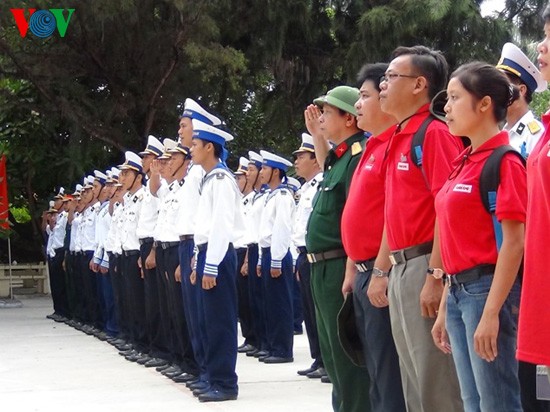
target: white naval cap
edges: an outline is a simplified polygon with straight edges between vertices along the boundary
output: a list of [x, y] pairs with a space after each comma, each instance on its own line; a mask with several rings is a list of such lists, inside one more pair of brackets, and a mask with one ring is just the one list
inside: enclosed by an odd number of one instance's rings
[[301, 137], [302, 139], [301, 145], [299, 149], [294, 151], [293, 154], [295, 154], [303, 152], [309, 152], [313, 153], [315, 152], [314, 148], [313, 137], [307, 133], [302, 133]]
[[296, 192], [300, 189], [301, 185], [301, 183], [295, 178], [291, 177], [287, 177], [287, 183], [286, 181], [287, 186], [295, 192]]
[[249, 161], [249, 163], [253, 163], [258, 169], [260, 169], [263, 163], [263, 159], [261, 155], [253, 151], [248, 151]]
[[286, 172], [291, 165], [292, 167], [292, 163], [282, 157], [264, 150], [260, 150], [260, 154], [263, 159], [263, 165], [270, 167], [275, 168], [282, 170]]
[[248, 170], [248, 164], [250, 163], [248, 159], [246, 157], [242, 157], [242, 155], [239, 159], [239, 164], [238, 168], [235, 173], [235, 175], [240, 175], [247, 174]]
[[56, 199], [63, 199], [65, 189], [62, 187], [60, 187], [58, 192], [57, 195], [53, 198]]
[[148, 154], [151, 154], [158, 157], [162, 155], [163, 153], [164, 147], [162, 143], [154, 136], [153, 135], [149, 135], [147, 145], [145, 150], [141, 152], [137, 153], [141, 156], [144, 156]]
[[135, 153], [130, 151], [126, 151], [125, 154], [125, 162], [121, 165], [119, 167], [120, 170], [129, 170], [127, 169], [133, 170], [139, 173], [143, 173], [142, 161], [141, 157]]
[[159, 160], [165, 160], [170, 159], [171, 155], [171, 151], [176, 147], [178, 143], [174, 140], [169, 138], [165, 138], [163, 141], [163, 149], [164, 147], [163, 153], [159, 158]]
[[547, 89], [547, 82], [542, 77], [541, 73], [533, 62], [522, 52], [520, 48], [513, 44], [508, 42], [503, 47], [500, 59], [496, 67], [496, 68], [515, 75], [520, 78], [522, 82], [524, 82], [531, 92], [541, 92]]
[[192, 119], [193, 129], [193, 138], [196, 138], [221, 145], [223, 147], [225, 147], [225, 143], [233, 140], [233, 136], [229, 133], [213, 126], [196, 119]]
[[94, 174], [95, 180], [97, 180], [103, 185], [106, 183], [107, 179], [107, 175], [104, 173], [100, 171], [96, 170], [94, 170]]
[[79, 195], [82, 190], [83, 186], [80, 184], [76, 184], [74, 193], [72, 194], [74, 195], [76, 195], [74, 196]]
[[219, 118], [213, 115], [200, 106], [197, 102], [192, 99], [186, 98], [184, 105], [184, 110], [181, 117], [187, 117], [191, 119], [198, 120], [210, 125], [217, 126], [222, 125], [222, 120]]

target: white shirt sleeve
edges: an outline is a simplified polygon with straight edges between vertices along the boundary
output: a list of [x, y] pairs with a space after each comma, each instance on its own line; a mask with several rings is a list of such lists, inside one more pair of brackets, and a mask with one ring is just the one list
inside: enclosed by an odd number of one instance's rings
[[276, 213], [273, 227], [271, 243], [271, 268], [281, 268], [283, 258], [285, 257], [290, 247], [292, 230], [292, 224], [295, 205], [292, 195], [287, 190], [285, 194], [282, 191], [272, 200], [276, 202], [275, 209]]
[[212, 203], [211, 214], [212, 218], [211, 225], [212, 229], [209, 234], [204, 273], [206, 275], [217, 276], [218, 272], [218, 266], [224, 258], [227, 252], [229, 245], [233, 237], [234, 223], [236, 212], [236, 206], [240, 199], [236, 199], [236, 191], [229, 177], [225, 176], [222, 180], [215, 177], [211, 178], [212, 190], [210, 194]]

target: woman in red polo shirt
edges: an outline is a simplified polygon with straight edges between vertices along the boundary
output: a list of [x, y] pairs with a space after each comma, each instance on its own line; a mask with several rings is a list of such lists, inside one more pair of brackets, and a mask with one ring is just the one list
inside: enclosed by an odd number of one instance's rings
[[[526, 228], [524, 272], [518, 335], [518, 359], [535, 364], [550, 365], [550, 306], [549, 302], [550, 286], [550, 277], [548, 273], [548, 249], [550, 240], [550, 110], [541, 118], [546, 130], [528, 157], [527, 166], [528, 195], [527, 214], [528, 218]], [[550, 81], [550, 3], [543, 13], [544, 25], [544, 38], [538, 46], [538, 58], [539, 68], [544, 80]]]
[[454, 168], [448, 180], [438, 194], [435, 201], [442, 259], [447, 278], [444, 295], [432, 333], [436, 345], [445, 353], [452, 353], [460, 383], [461, 394], [466, 411], [521, 411], [520, 387], [517, 375], [516, 336], [520, 286], [517, 276], [523, 253], [525, 210], [527, 198], [525, 169], [520, 159], [511, 153], [505, 155], [502, 160], [495, 215], [501, 225], [503, 241], [498, 249], [492, 217], [482, 204], [479, 186], [480, 174], [487, 159], [496, 147], [509, 144], [508, 132], [500, 131], [499, 123], [505, 119], [508, 106], [518, 98], [519, 93], [499, 70], [485, 63], [474, 62], [462, 66], [453, 73], [447, 88], [448, 99], [445, 110], [450, 132], [458, 136], [468, 136], [472, 143], [455, 161]]

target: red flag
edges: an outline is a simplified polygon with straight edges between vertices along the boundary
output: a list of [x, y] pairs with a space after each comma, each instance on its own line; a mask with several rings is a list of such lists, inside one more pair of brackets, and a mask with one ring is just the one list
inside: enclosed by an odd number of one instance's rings
[[0, 158], [0, 227], [4, 229], [9, 229], [9, 225], [8, 221], [9, 215], [9, 207], [8, 192], [7, 181], [6, 162], [6, 158], [4, 154]]

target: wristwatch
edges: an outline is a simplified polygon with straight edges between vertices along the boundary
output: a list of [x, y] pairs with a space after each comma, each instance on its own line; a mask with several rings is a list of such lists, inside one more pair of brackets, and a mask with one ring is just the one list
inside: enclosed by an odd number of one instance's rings
[[379, 278], [386, 277], [390, 276], [389, 275], [389, 271], [386, 272], [380, 269], [381, 268], [374, 267], [372, 271], [372, 275]]
[[436, 279], [442, 279], [445, 274], [445, 273], [442, 269], [438, 268], [428, 268], [426, 273], [432, 276]]

